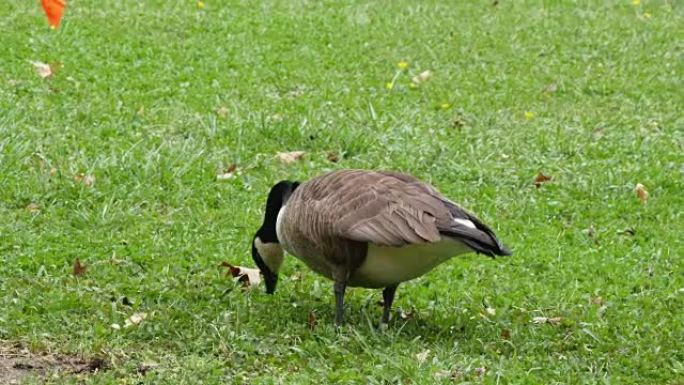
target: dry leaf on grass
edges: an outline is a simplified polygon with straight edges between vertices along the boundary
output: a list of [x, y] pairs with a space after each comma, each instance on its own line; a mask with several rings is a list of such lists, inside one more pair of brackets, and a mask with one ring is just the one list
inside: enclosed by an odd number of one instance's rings
[[147, 313], [141, 312], [137, 312], [139, 313], [135, 313], [132, 315], [127, 319], [126, 319], [124, 327], [127, 328], [136, 325], [140, 324], [141, 322], [147, 318]]
[[511, 333], [509, 329], [502, 329], [500, 335], [501, 338], [505, 340], [510, 340], [511, 338]]
[[431, 78], [432, 74], [433, 73], [429, 70], [425, 70], [412, 78], [412, 82], [417, 85], [423, 83]]
[[73, 265], [73, 275], [76, 276], [80, 276], [84, 275], [87, 269], [87, 267], [86, 266], [81, 264], [80, 258], [76, 258]]
[[310, 330], [314, 330], [318, 322], [314, 311], [310, 311], [308, 315], [307, 325]]
[[415, 318], [416, 314], [414, 309], [412, 309], [406, 312], [402, 309], [399, 310], [399, 315], [401, 319], [406, 320], [411, 320]]
[[30, 62], [34, 67], [41, 78], [45, 78], [49, 77], [53, 75], [53, 71], [49, 64], [38, 61], [30, 61]]
[[562, 317], [550, 317], [552, 318], [546, 317], [534, 317], [532, 320], [533, 323], [538, 324], [543, 324], [558, 325], [562, 322]]
[[340, 159], [338, 154], [335, 152], [331, 152], [333, 151], [329, 152], [328, 151], [327, 158], [330, 162], [337, 163], [339, 160]]
[[29, 61], [34, 67], [40, 77], [44, 79], [55, 75], [58, 70], [62, 67], [62, 64], [58, 62], [51, 63], [49, 64], [38, 61]]
[[474, 373], [479, 377], [484, 376], [486, 373], [486, 368], [484, 367], [479, 367], [474, 369]]
[[281, 152], [276, 155], [276, 156], [280, 161], [281, 162], [285, 164], [291, 164], [296, 162], [302, 159], [306, 152], [302, 151], [293, 151], [291, 152]]
[[633, 236], [636, 234], [636, 230], [634, 228], [630, 227], [618, 232], [618, 234], [623, 235]]
[[74, 174], [73, 180], [77, 183], [81, 183], [86, 186], [88, 187], [92, 187], [94, 185], [96, 178], [94, 175], [80, 173], [75, 175]]
[[158, 363], [150, 361], [146, 361], [139, 364], [137, 368], [137, 372], [142, 375], [144, 375], [148, 372], [157, 368], [159, 365]]
[[550, 83], [545, 87], [543, 91], [546, 93], [554, 93], [557, 91], [558, 87], [556, 83]]
[[235, 175], [236, 170], [238, 166], [234, 163], [229, 166], [221, 173], [217, 174], [217, 180], [227, 180], [232, 179]]
[[26, 210], [30, 213], [32, 214], [36, 214], [40, 213], [40, 206], [36, 203], [31, 203], [26, 206]]
[[223, 106], [216, 109], [216, 113], [219, 117], [223, 118], [227, 117], [229, 113], [229, 109], [227, 107]]
[[451, 369], [453, 370], [439, 370], [435, 372], [433, 376], [437, 380], [443, 380], [448, 379], [455, 383], [460, 382], [461, 378], [462, 380], [463, 374], [460, 370], [456, 369]]
[[429, 355], [430, 351], [429, 349], [426, 350], [420, 353], [416, 354], [416, 358], [419, 364], [420, 365], [421, 365], [426, 362], [427, 359]]
[[534, 180], [534, 185], [538, 188], [544, 183], [548, 182], [552, 180], [552, 177], [548, 176], [544, 174], [540, 171]]
[[451, 371], [447, 370], [438, 370], [432, 375], [438, 380], [442, 380], [447, 378], [451, 376]]
[[647, 190], [643, 184], [639, 183], [638, 183], [635, 188], [634, 190], [638, 198], [642, 203], [646, 203], [648, 199], [649, 195], [648, 191]]
[[238, 280], [245, 288], [258, 285], [261, 281], [261, 277], [259, 269], [249, 268], [238, 266], [236, 266], [224, 261], [220, 266], [229, 268], [228, 273]]

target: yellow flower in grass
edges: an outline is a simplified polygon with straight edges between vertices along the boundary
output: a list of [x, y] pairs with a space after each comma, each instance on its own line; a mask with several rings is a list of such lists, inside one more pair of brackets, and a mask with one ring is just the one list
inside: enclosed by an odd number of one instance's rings
[[385, 84], [385, 88], [389, 90], [392, 90], [394, 86], [394, 83], [392, 82], [388, 82]]
[[197, 7], [201, 9], [204, 9], [205, 8], [205, 4], [203, 0], [202, 2], [201, 0], [197, 2]]
[[526, 120], [531, 120], [535, 117], [535, 113], [530, 111], [525, 111], [524, 114]]
[[641, 0], [632, 0], [632, 5], [637, 6], [639, 6], [641, 4]]
[[450, 103], [442, 103], [440, 107], [444, 110], [450, 109], [451, 105]]
[[400, 70], [405, 70], [409, 67], [409, 63], [407, 61], [401, 60], [397, 65]]

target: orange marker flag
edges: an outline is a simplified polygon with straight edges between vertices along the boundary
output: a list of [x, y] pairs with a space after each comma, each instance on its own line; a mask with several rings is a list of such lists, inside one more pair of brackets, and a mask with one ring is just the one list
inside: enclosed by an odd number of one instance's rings
[[66, 5], [66, 0], [41, 0], [44, 11], [48, 19], [51, 28], [54, 29], [58, 28]]

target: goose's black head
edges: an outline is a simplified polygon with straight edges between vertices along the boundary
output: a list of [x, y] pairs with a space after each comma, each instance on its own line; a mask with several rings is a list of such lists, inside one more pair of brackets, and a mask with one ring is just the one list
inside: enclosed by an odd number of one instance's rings
[[278, 272], [283, 260], [283, 250], [281, 246], [277, 235], [276, 226], [278, 215], [281, 209], [298, 186], [299, 182], [281, 181], [274, 185], [271, 189], [267, 198], [264, 219], [263, 223], [254, 236], [252, 244], [252, 256], [255, 263], [263, 274], [267, 293], [272, 295], [275, 290], [278, 278]]

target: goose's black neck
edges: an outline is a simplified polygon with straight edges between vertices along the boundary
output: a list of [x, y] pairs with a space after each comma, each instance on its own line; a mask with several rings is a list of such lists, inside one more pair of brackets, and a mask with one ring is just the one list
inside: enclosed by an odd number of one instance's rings
[[296, 182], [286, 181], [281, 181], [272, 187], [267, 198], [266, 207], [263, 224], [256, 234], [263, 243], [280, 243], [277, 237], [276, 226], [277, 218], [280, 210], [300, 183]]

